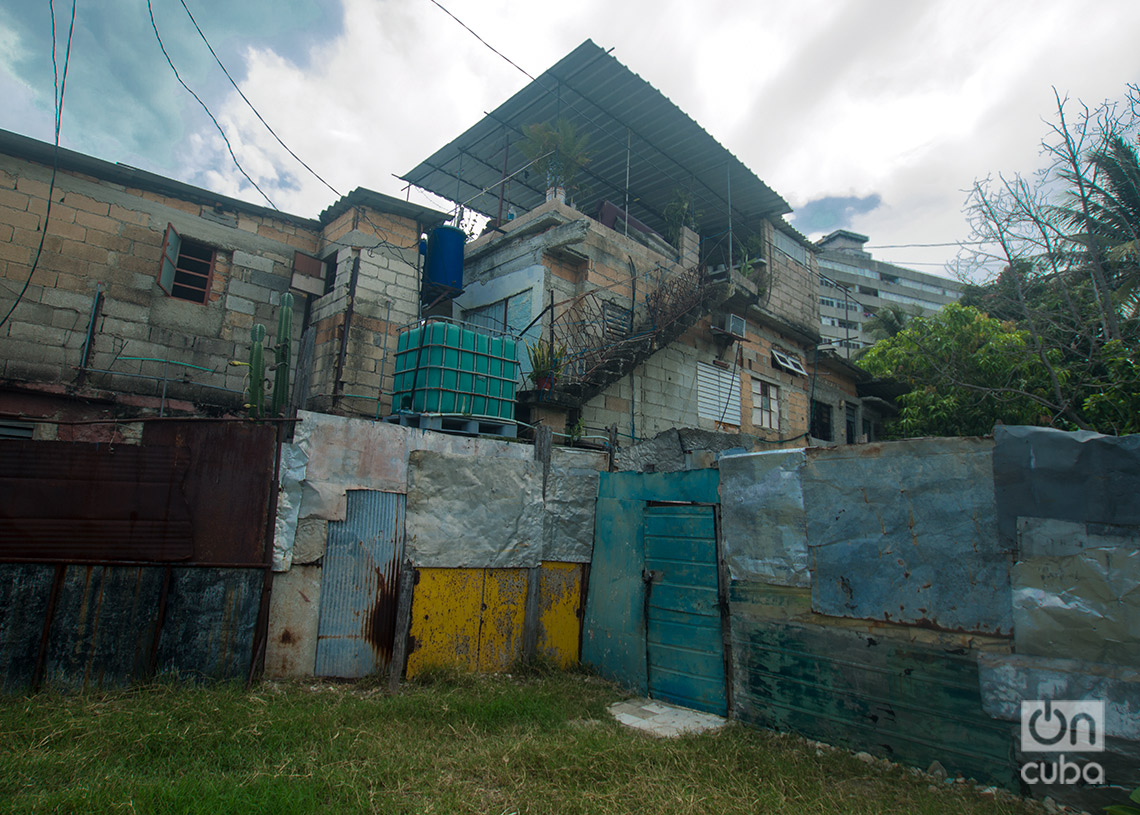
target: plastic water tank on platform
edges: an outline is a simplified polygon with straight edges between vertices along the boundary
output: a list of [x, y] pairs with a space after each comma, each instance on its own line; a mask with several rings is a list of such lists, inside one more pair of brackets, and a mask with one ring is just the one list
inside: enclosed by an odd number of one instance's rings
[[434, 228], [429, 235], [426, 256], [425, 274], [428, 285], [444, 287], [446, 289], [462, 290], [463, 286], [463, 264], [466, 235], [461, 228], [444, 225]]
[[494, 336], [442, 319], [430, 319], [424, 323], [403, 331], [399, 336], [396, 357], [393, 403], [395, 410], [416, 413], [441, 413], [513, 421], [518, 363], [517, 338], [506, 336]]

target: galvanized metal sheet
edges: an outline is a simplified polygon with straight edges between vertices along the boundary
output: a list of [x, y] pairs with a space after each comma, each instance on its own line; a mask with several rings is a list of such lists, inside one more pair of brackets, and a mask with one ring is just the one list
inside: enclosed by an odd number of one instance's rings
[[537, 652], [563, 669], [569, 668], [578, 663], [580, 650], [583, 590], [583, 575], [587, 567], [583, 564], [573, 563], [543, 562], [539, 570]]
[[193, 518], [194, 562], [203, 564], [264, 566], [266, 562], [265, 549], [270, 497], [276, 459], [277, 432], [275, 427], [247, 422], [172, 422], [146, 423], [143, 436], [144, 445], [166, 444], [189, 450], [189, 462], [182, 488]]
[[329, 522], [328, 541], [323, 567], [315, 671], [316, 675], [354, 678], [385, 670], [392, 655], [398, 582], [398, 565], [403, 557], [405, 510], [405, 496], [395, 493], [353, 490], [347, 493], [347, 513], [344, 521]]
[[802, 477], [807, 454], [802, 450], [788, 450], [727, 457], [720, 460], [721, 533], [725, 560], [733, 580], [757, 580], [778, 585], [808, 587], [811, 580]]
[[409, 454], [408, 478], [407, 535], [409, 557], [416, 566], [458, 568], [487, 567], [535, 567], [541, 562], [545, 516], [542, 495], [541, 468], [533, 461], [496, 461], [493, 466], [478, 458], [452, 456], [419, 449]]
[[[593, 549], [594, 525], [594, 513], [599, 480], [598, 469], [568, 466], [564, 457], [555, 457], [555, 463], [551, 468], [544, 502], [545, 514], [542, 559], [554, 561], [588, 563]], [[591, 464], [598, 461], [587, 459]]]
[[293, 562], [294, 547], [303, 492], [303, 485], [307, 463], [307, 457], [303, 449], [294, 444], [282, 444], [275, 530], [272, 569], [279, 572], [288, 570]]
[[714, 509], [709, 506], [647, 506], [643, 520], [646, 573], [651, 576], [646, 603], [647, 625], [647, 683], [650, 696], [687, 707], [723, 715], [727, 712]]
[[478, 668], [480, 628], [482, 617], [484, 569], [450, 569], [422, 568], [416, 570], [411, 619], [409, 651], [405, 676], [412, 678], [433, 668], [450, 667], [473, 671]]
[[171, 445], [115, 445], [45, 441], [5, 441], [0, 444], [0, 559], [22, 559], [40, 561], [174, 561], [190, 559], [194, 550], [191, 514], [182, 486], [190, 462], [187, 450]]
[[[1062, 557], [1076, 555], [1088, 549], [1121, 548], [1127, 551], [1140, 548], [1140, 527], [1122, 527], [1054, 519], [1021, 516], [1017, 520], [1017, 536], [1019, 557], [1023, 559], [1037, 557]], [[1045, 512], [1049, 507], [1042, 507]]]
[[1140, 549], [1119, 546], [1085, 550], [1067, 557], [1035, 557], [1016, 563], [1012, 571], [1014, 638], [1018, 653], [1040, 656], [1058, 656], [1095, 662], [1140, 667]]
[[1111, 437], [1085, 431], [1065, 432], [1049, 428], [998, 426], [995, 430], [995, 444], [993, 461], [994, 485], [998, 511], [998, 531], [1004, 544], [1012, 547], [1016, 539], [1018, 517], [1040, 517], [1125, 527], [1140, 526], [1140, 501], [1136, 500], [1137, 486], [1140, 482], [1140, 435]]
[[150, 677], [165, 571], [164, 567], [100, 566], [68, 566], [52, 620], [44, 670], [44, 682], [50, 686], [85, 689], [121, 686]]
[[48, 612], [52, 588], [57, 568], [53, 565], [27, 564], [0, 564], [0, 691], [21, 691], [29, 687], [32, 683]]
[[179, 677], [215, 680], [245, 680], [249, 674], [254, 636], [261, 600], [264, 570], [235, 568], [177, 568], [172, 569], [172, 578], [158, 650], [158, 672]]
[[1036, 700], [1089, 700], [1105, 702], [1105, 735], [1140, 742], [1140, 670], [1122, 666], [1019, 654], [978, 654], [980, 688], [986, 712], [991, 716], [1019, 723], [1021, 702]]
[[822, 614], [925, 625], [948, 630], [995, 634], [1011, 634], [1010, 575], [1013, 545], [1000, 545], [996, 537], [990, 442], [978, 439], [938, 439], [810, 450], [803, 474], [808, 544], [812, 555], [813, 609]]
[[742, 626], [733, 638], [736, 716], [743, 721], [778, 730], [790, 730], [812, 738], [924, 768], [937, 759], [949, 772], [1017, 790], [1016, 768], [1010, 758], [1016, 731], [1012, 724], [991, 718], [984, 710], [979, 692], [977, 662], [972, 654], [835, 628], [767, 623]]
[[309, 457], [300, 517], [316, 517], [328, 520], [343, 520], [345, 492], [351, 489], [367, 489], [406, 493], [408, 485], [408, 459], [410, 451], [423, 449], [454, 456], [480, 459], [484, 461], [506, 459], [520, 461], [533, 459], [533, 449], [527, 446], [498, 440], [428, 432], [400, 425], [298, 411], [300, 420], [293, 440]]

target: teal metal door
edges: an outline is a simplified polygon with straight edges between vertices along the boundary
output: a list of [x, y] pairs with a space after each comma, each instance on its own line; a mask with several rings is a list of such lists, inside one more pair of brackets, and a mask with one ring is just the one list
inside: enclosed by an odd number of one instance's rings
[[725, 715], [727, 708], [726, 684], [714, 508], [710, 506], [647, 504], [644, 515], [645, 570], [642, 577], [646, 581], [647, 673], [649, 696], [693, 709]]

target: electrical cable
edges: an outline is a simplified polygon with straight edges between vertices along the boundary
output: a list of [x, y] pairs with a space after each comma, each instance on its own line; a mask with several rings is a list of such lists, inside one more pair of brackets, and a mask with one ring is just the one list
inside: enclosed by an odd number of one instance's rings
[[167, 51], [159, 33], [153, 13], [152, 0], [147, 0], [148, 10], [152, 27], [161, 50], [176, 78], [185, 90], [193, 96], [214, 124], [226, 145], [232, 160], [241, 173], [263, 197], [273, 210], [281, 211], [269, 197], [244, 169], [236, 157], [231, 144], [222, 127], [203, 100], [182, 80]]
[[64, 61], [62, 79], [59, 74], [56, 58], [57, 47], [54, 3], [49, 0], [52, 28], [52, 59], [54, 80], [55, 114], [54, 144], [52, 169], [45, 213], [41, 229], [41, 235], [35, 256], [23, 285], [11, 307], [0, 321], [0, 328], [6, 323], [26, 293], [36, 270], [44, 247], [54, 194], [54, 186], [58, 168], [58, 161], [62, 111], [76, 11], [77, 0], [73, 0]]
[[[179, 0], [203, 42], [210, 52], [220, 69], [245, 103], [283, 149], [322, 184], [339, 197], [345, 197], [342, 193], [320, 175], [294, 151], [285, 143], [268, 122], [264, 118], [238, 85], [214, 49], [184, 0]], [[371, 247], [362, 247], [371, 252], [385, 246], [392, 248], [408, 250], [418, 247], [418, 237], [416, 242], [410, 245], [400, 245], [384, 238], [380, 238], [380, 243]], [[390, 233], [378, 226], [369, 216], [367, 212], [360, 210], [364, 218], [377, 232], [390, 237]], [[339, 242], [330, 242], [330, 245], [350, 245]]]
[[340, 198], [344, 195], [323, 178], [304, 161], [291, 149], [284, 142], [262, 116], [253, 104], [244, 94], [216, 53], [184, 0], [180, 0], [181, 4], [204, 43], [228, 80], [258, 119], [276, 140], [289, 154], [318, 180]]

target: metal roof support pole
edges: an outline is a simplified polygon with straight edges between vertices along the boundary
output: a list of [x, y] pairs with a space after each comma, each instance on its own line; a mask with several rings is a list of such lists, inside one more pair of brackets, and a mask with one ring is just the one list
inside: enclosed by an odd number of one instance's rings
[[497, 223], [501, 228], [503, 216], [503, 207], [507, 175], [509, 151], [509, 134], [504, 125], [503, 129], [504, 135], [504, 155], [502, 173], [502, 177], [500, 181], [500, 189], [498, 206]]
[[628, 237], [628, 229], [630, 216], [629, 211], [630, 204], [629, 195], [630, 169], [631, 157], [631, 129], [627, 126], [626, 172], [625, 172], [624, 231], [625, 236]]
[[733, 266], [733, 232], [732, 209], [731, 178], [731, 164], [726, 161], [726, 177], [728, 212], [728, 236], [729, 240], [728, 249], [728, 268], [731, 273]]

